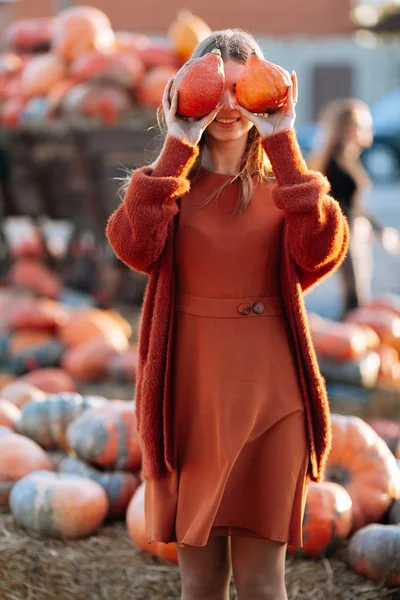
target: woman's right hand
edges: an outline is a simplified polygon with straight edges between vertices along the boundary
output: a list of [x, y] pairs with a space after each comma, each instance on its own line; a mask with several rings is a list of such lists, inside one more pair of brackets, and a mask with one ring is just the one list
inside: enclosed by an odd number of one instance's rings
[[199, 119], [194, 119], [185, 117], [181, 117], [176, 114], [178, 103], [178, 91], [176, 91], [170, 100], [170, 93], [174, 78], [172, 76], [165, 87], [162, 102], [168, 134], [181, 140], [186, 141], [193, 145], [197, 145], [201, 138], [204, 131], [207, 127], [214, 119], [223, 106], [222, 104], [218, 106], [206, 116]]

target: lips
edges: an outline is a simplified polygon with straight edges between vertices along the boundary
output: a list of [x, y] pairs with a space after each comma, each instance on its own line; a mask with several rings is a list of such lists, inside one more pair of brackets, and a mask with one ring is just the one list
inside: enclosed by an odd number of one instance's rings
[[218, 123], [224, 125], [233, 124], [237, 122], [241, 119], [241, 117], [233, 118], [223, 118], [219, 117], [214, 120]]

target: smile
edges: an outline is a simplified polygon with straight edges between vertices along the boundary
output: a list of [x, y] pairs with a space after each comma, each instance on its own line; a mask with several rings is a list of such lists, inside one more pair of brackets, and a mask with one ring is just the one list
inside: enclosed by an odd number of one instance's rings
[[239, 118], [229, 119], [216, 118], [215, 121], [220, 124], [232, 124], [238, 122], [241, 118], [240, 116]]

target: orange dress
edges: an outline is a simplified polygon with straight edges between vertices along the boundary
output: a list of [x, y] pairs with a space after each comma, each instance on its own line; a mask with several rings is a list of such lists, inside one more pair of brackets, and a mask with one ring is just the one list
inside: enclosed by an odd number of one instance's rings
[[209, 204], [201, 208], [197, 205], [231, 177], [203, 170], [181, 201], [179, 224], [175, 246], [175, 269], [177, 281], [176, 315], [172, 375], [173, 433], [176, 470], [158, 479], [145, 480], [145, 516], [148, 541], [175, 542], [179, 545], [205, 546], [210, 535], [239, 535], [267, 538], [302, 546], [302, 526], [307, 482], [308, 448], [303, 400], [290, 344], [289, 331], [280, 296], [280, 255], [283, 214], [273, 202], [270, 183], [256, 184], [250, 204], [239, 217], [229, 218], [239, 196], [240, 182], [233, 182]]

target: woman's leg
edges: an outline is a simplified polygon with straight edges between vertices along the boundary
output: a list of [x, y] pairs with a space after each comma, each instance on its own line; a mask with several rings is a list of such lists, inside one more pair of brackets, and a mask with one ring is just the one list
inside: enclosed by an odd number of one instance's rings
[[246, 537], [231, 537], [231, 548], [233, 575], [238, 600], [287, 600], [285, 581], [285, 560], [287, 544], [267, 539], [261, 539]]
[[181, 547], [177, 546], [182, 588], [181, 600], [229, 600], [229, 587], [232, 571], [230, 553], [230, 538], [226, 536], [210, 536], [206, 546], [202, 547], [189, 546]]

